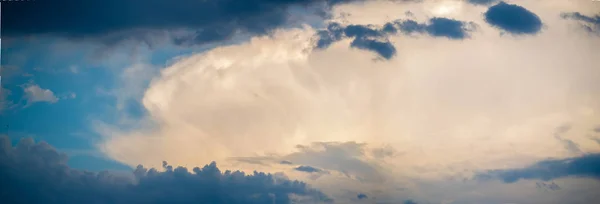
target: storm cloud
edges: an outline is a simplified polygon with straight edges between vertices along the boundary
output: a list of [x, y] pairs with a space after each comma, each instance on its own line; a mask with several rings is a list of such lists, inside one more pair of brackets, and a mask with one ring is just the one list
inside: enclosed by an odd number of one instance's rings
[[58, 152], [51, 146], [44, 142], [36, 143], [31, 139], [22, 139], [17, 145], [13, 147], [8, 137], [0, 137], [0, 191], [2, 203], [163, 203], [290, 203], [294, 201], [321, 202], [331, 202], [329, 198], [319, 191], [308, 187], [304, 182], [292, 181], [282, 176], [255, 172], [249, 175], [239, 171], [220, 171], [214, 162], [201, 168], [197, 167], [193, 168], [192, 173], [183, 167], [174, 167], [163, 162], [164, 172], [156, 169], [147, 169], [140, 165], [134, 170], [133, 174], [119, 174], [103, 171], [98, 173], [75, 170], [67, 166], [68, 159], [66, 155]]
[[3, 2], [2, 23], [2, 37], [13, 37], [37, 35], [47, 35], [63, 37], [74, 39], [100, 39], [105, 43], [114, 43], [129, 39], [148, 41], [154, 34], [166, 31], [187, 30], [191, 33], [173, 38], [174, 42], [181, 44], [198, 44], [216, 42], [229, 39], [239, 33], [254, 35], [263, 35], [278, 27], [286, 26], [290, 19], [290, 7], [305, 8], [304, 12], [325, 13], [334, 5], [354, 0], [208, 0], [204, 1], [186, 0], [174, 2], [159, 0], [138, 1], [134, 0], [91, 0], [87, 1], [71, 0], [38, 0], [26, 2]]

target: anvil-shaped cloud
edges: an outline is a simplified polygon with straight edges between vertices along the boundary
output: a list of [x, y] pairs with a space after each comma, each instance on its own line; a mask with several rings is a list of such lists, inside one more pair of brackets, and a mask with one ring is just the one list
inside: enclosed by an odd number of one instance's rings
[[[441, 180], [451, 177], [469, 178], [475, 170], [522, 166], [549, 157], [569, 157], [578, 154], [565, 146], [566, 142], [574, 143], [581, 152], [594, 152], [600, 149], [585, 133], [600, 123], [600, 99], [598, 46], [589, 46], [600, 43], [600, 38], [587, 38], [585, 32], [573, 32], [570, 22], [559, 17], [564, 8], [528, 3], [526, 8], [549, 25], [544, 31], [534, 36], [499, 35], [495, 25], [489, 25], [481, 14], [488, 8], [475, 7], [480, 13], [453, 14], [454, 22], [473, 22], [478, 27], [466, 38], [459, 41], [431, 36], [388, 35], [389, 43], [393, 44], [399, 55], [386, 61], [374, 61], [372, 53], [348, 48], [353, 39], [338, 39], [325, 49], [313, 49], [318, 44], [317, 31], [310, 27], [278, 30], [270, 36], [256, 37], [246, 43], [218, 48], [181, 59], [165, 68], [144, 93], [143, 104], [148, 113], [148, 123], [140, 129], [122, 132], [105, 125], [98, 129], [108, 135], [100, 146], [107, 155], [125, 163], [154, 165], [164, 159], [184, 166], [244, 157], [247, 165], [266, 170], [289, 171], [291, 175], [306, 176], [304, 172], [293, 171], [301, 165], [329, 172], [315, 179], [326, 191], [332, 189], [330, 184], [344, 178], [352, 180], [354, 186], [388, 192], [399, 185], [414, 186], [414, 179]], [[340, 6], [334, 12], [354, 14], [338, 22], [341, 28], [351, 25], [384, 25], [392, 14], [396, 20], [405, 16], [400, 8], [386, 13], [389, 2], [373, 2], [362, 6], [373, 9], [382, 8], [378, 14], [361, 10], [355, 5]], [[406, 6], [418, 19], [428, 15], [421, 5]], [[555, 129], [568, 123], [571, 129], [559, 137], [555, 137]], [[358, 146], [351, 150], [338, 146], [351, 141]], [[257, 161], [247, 157], [269, 159]], [[369, 14], [370, 19], [359, 18]]]

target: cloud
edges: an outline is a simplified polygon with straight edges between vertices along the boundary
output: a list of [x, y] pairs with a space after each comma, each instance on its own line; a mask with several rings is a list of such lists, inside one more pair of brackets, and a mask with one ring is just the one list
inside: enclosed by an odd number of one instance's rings
[[477, 175], [478, 178], [483, 179], [500, 179], [507, 183], [512, 183], [522, 179], [537, 179], [547, 181], [549, 180], [567, 177], [585, 177], [589, 178], [600, 179], [600, 154], [587, 154], [582, 156], [565, 159], [556, 159], [540, 161], [530, 166], [524, 168], [500, 170], [492, 170], [488, 172]]
[[[578, 129], [588, 129], [587, 123], [598, 121], [596, 102], [598, 98], [596, 47], [583, 46], [596, 43], [595, 38], [580, 38], [577, 33], [564, 34], [568, 25], [559, 20], [545, 34], [519, 41], [490, 34], [495, 28], [481, 26], [481, 32], [471, 33], [474, 37], [466, 41], [436, 40], [399, 35], [388, 36], [400, 55], [383, 62], [373, 62], [371, 56], [358, 49], [347, 49], [354, 39], [341, 40], [325, 49], [312, 49], [319, 42], [311, 41], [316, 33], [312, 28], [280, 30], [271, 36], [257, 37], [246, 43], [221, 47], [179, 59], [164, 69], [147, 88], [142, 97], [143, 108], [157, 125], [128, 131], [117, 128], [102, 129], [105, 140], [101, 145], [105, 152], [120, 161], [151, 164], [158, 160], [167, 160], [177, 163], [193, 161], [208, 163], [210, 159], [277, 153], [285, 155], [295, 152], [297, 144], [308, 145], [314, 142], [351, 142], [388, 145], [406, 153], [396, 159], [420, 155], [420, 160], [407, 159], [402, 163], [426, 168], [464, 162], [474, 168], [478, 166], [497, 165], [492, 160], [508, 161], [509, 157], [524, 162], [547, 157], [568, 157], [562, 143], [553, 137], [555, 128], [567, 122], [573, 123], [573, 130], [561, 137], [579, 144], [582, 152], [591, 151], [598, 147], [583, 144], [590, 140], [576, 135]], [[186, 158], [176, 156], [186, 152], [195, 152]], [[136, 144], [136, 151], [130, 150], [126, 144]], [[371, 33], [368, 26], [362, 26], [363, 33]], [[568, 43], [555, 39], [577, 39]], [[424, 172], [405, 167], [403, 171]], [[522, 56], [532, 56], [522, 60], [511, 60]], [[548, 16], [558, 14], [547, 12], [539, 15]], [[500, 154], [509, 151], [518, 155]], [[362, 25], [350, 21], [349, 25]], [[460, 16], [455, 19], [472, 19]], [[429, 157], [421, 156], [423, 150]], [[379, 34], [364, 34], [372, 37]], [[493, 154], [494, 159], [486, 159]]]
[[554, 135], [556, 139], [563, 143], [564, 147], [572, 153], [574, 154], [578, 154], [582, 153], [582, 152], [577, 144], [571, 140], [563, 138], [562, 139], [562, 135], [570, 130], [570, 126], [566, 125], [564, 125], [559, 127], [558, 127]]
[[296, 167], [295, 170], [303, 172], [312, 173], [317, 173], [322, 172], [322, 170], [314, 167], [308, 166], [298, 166], [300, 167]]
[[[568, 1], [530, 1], [522, 4], [540, 16], [548, 26], [545, 31], [527, 38], [509, 38], [498, 35], [497, 28], [487, 25], [481, 15], [485, 8], [468, 4], [444, 17], [478, 24], [477, 32], [469, 32], [469, 40], [434, 38], [426, 33], [418, 37], [402, 34], [386, 36], [399, 54], [387, 60], [373, 61], [373, 50], [348, 49], [354, 38], [346, 38], [344, 31], [347, 25], [358, 25], [381, 32], [386, 22], [404, 18], [404, 11], [411, 9], [418, 24], [429, 25], [429, 3], [396, 5], [387, 1], [373, 1], [360, 6], [340, 6], [335, 14], [352, 10], [339, 24], [343, 38], [324, 49], [313, 49], [319, 42], [313, 37], [319, 32], [309, 28], [278, 30], [269, 36], [256, 37], [247, 42], [220, 47], [177, 59], [163, 69], [142, 94], [142, 104], [152, 125], [140, 124], [138, 128], [124, 129], [117, 125], [97, 128], [104, 137], [98, 145], [107, 156], [131, 165], [139, 163], [153, 167], [163, 160], [186, 165], [202, 165], [215, 159], [223, 167], [237, 169], [257, 169], [268, 172], [284, 171], [290, 178], [303, 179], [310, 175], [293, 169], [301, 165], [322, 169], [331, 173], [309, 182], [329, 195], [356, 200], [356, 192], [364, 192], [377, 201], [389, 199], [391, 203], [400, 203], [409, 197], [420, 202], [440, 203], [444, 200], [454, 200], [458, 203], [493, 203], [476, 195], [494, 195], [498, 204], [508, 197], [521, 204], [533, 200], [552, 204], [560, 195], [539, 196], [533, 182], [505, 184], [499, 181], [479, 186], [462, 182], [475, 172], [487, 169], [519, 168], [546, 158], [567, 158], [573, 156], [562, 141], [555, 138], [556, 127], [569, 123], [572, 128], [559, 137], [574, 142], [582, 152], [598, 152], [600, 147], [586, 136], [600, 123], [599, 111], [600, 91], [598, 84], [598, 47], [593, 46], [599, 39], [582, 32], [570, 32], [570, 22], [559, 18]], [[266, 165], [249, 164], [232, 160], [239, 157], [271, 157], [259, 161]], [[393, 155], [373, 149], [391, 146], [396, 151]], [[557, 183], [563, 187], [562, 193], [581, 188]], [[281, 160], [291, 161], [295, 166], [278, 164]]]
[[485, 6], [493, 4], [498, 2], [501, 0], [467, 0], [467, 2], [475, 5], [485, 5]]
[[600, 34], [600, 15], [591, 16], [587, 16], [582, 14], [578, 12], [572, 12], [570, 13], [563, 13], [562, 12], [561, 17], [565, 19], [570, 19], [575, 20], [580, 22], [582, 27], [586, 29], [587, 31]]
[[559, 185], [554, 182], [549, 183], [541, 182], [536, 182], [536, 188], [546, 191], [556, 191], [561, 189]]
[[360, 200], [369, 198], [368, 197], [368, 196], [362, 193], [358, 193], [360, 194], [357, 194], [357, 198]]
[[9, 90], [2, 87], [0, 87], [0, 113], [13, 107], [14, 107], [14, 103], [8, 99], [8, 96], [12, 94], [13, 93]]
[[[304, 12], [323, 12], [328, 10], [331, 6], [352, 1], [342, 0], [287, 0], [281, 1], [259, 0], [246, 0], [242, 1], [234, 0], [204, 1], [188, 0], [172, 3], [159, 0], [150, 0], [143, 3], [133, 0], [93, 0], [89, 1], [67, 0], [58, 1], [44, 0], [40, 0], [26, 4], [12, 3], [4, 4], [5, 11], [3, 15], [3, 37], [10, 37], [36, 35], [50, 35], [82, 40], [89, 39], [98, 39], [109, 44], [114, 44], [124, 40], [152, 41], [152, 37], [168, 31], [174, 33], [172, 39], [179, 44], [202, 44], [227, 40], [238, 34], [263, 35], [278, 27], [287, 26], [292, 21], [290, 7], [306, 8]], [[177, 34], [177, 30], [185, 30], [184, 34]], [[29, 16], [25, 20], [22, 16]]]
[[[450, 39], [461, 39], [468, 38], [469, 36], [468, 32], [473, 31], [475, 26], [475, 23], [469, 23], [447, 18], [439, 17], [434, 17], [436, 18], [431, 18], [427, 24], [422, 24], [417, 22], [413, 20], [398, 20], [394, 23], [400, 31], [406, 34], [419, 33], [426, 33], [431, 36], [436, 37], [446, 37]], [[391, 30], [395, 30], [390, 23], [385, 27]]]
[[418, 204], [418, 203], [412, 200], [406, 200], [405, 199], [404, 204]]
[[512, 34], [520, 35], [525, 34], [535, 34], [541, 31], [543, 25], [541, 20], [539, 16], [523, 7], [518, 5], [512, 4], [508, 4], [504, 2], [499, 3], [490, 7], [484, 14], [486, 22], [493, 26], [508, 32]]
[[[76, 170], [69, 168], [66, 164], [68, 160], [66, 155], [58, 152], [45, 142], [36, 143], [31, 139], [23, 139], [13, 148], [8, 137], [0, 137], [0, 176], [4, 179], [0, 186], [0, 192], [3, 196], [0, 201], [4, 203], [152, 203], [195, 203], [199, 202], [220, 203], [289, 203], [300, 201], [311, 203], [330, 202], [329, 198], [317, 190], [309, 188], [305, 183], [289, 180], [280, 176], [256, 172], [251, 176], [239, 171], [220, 171], [214, 162], [201, 168], [195, 167], [191, 172], [182, 167], [173, 168], [165, 162], [163, 164], [164, 172], [156, 169], [147, 169], [140, 165], [135, 169], [132, 176], [128, 177], [105, 171], [97, 173]], [[295, 194], [296, 198], [288, 195]]]
[[354, 38], [349, 47], [373, 51], [385, 59], [391, 59], [396, 53], [396, 49], [387, 38], [387, 34], [385, 31], [375, 28], [371, 25], [351, 25], [343, 26], [335, 22], [328, 25], [326, 30], [322, 30], [317, 33], [319, 38], [316, 47], [322, 49], [326, 48], [335, 42], [341, 40], [346, 37], [349, 38]]
[[23, 86], [24, 94], [24, 98], [25, 98], [27, 102], [27, 103], [26, 107], [34, 103], [41, 102], [54, 103], [58, 102], [59, 99], [55, 96], [54, 92], [48, 89], [44, 89], [40, 87], [40, 86], [32, 82], [31, 82], [29, 83], [28, 83]]
[[384, 24], [382, 29], [372, 25], [348, 25], [344, 26], [335, 22], [329, 24], [325, 30], [321, 30], [317, 32], [318, 41], [316, 47], [322, 49], [329, 47], [333, 43], [339, 41], [345, 38], [353, 38], [350, 46], [356, 48], [373, 51], [385, 59], [390, 59], [396, 55], [396, 49], [390, 40], [388, 39], [390, 34], [396, 34], [400, 29], [404, 34], [421, 33], [426, 33], [434, 37], [446, 37], [450, 39], [463, 39], [469, 37], [468, 32], [473, 30], [474, 24], [446, 18], [436, 17], [430, 19], [427, 24], [421, 24], [411, 20], [398, 20]]
[[306, 166], [302, 170], [314, 172], [321, 172], [319, 168], [336, 171], [364, 182], [372, 182], [381, 184], [385, 177], [385, 176], [379, 166], [371, 161], [366, 159], [365, 155], [366, 145], [353, 142], [347, 142], [343, 143], [337, 142], [321, 142], [319, 143], [314, 143], [309, 146], [299, 146], [298, 151], [288, 155], [283, 156], [283, 158], [296, 164], [301, 164]]

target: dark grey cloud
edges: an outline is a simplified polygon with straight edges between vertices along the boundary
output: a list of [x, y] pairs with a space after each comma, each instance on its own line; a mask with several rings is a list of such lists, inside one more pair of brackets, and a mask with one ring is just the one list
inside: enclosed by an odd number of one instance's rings
[[451, 39], [463, 39], [469, 37], [469, 33], [475, 29], [476, 25], [471, 22], [465, 22], [447, 18], [433, 17], [435, 18], [430, 19], [428, 23], [419, 23], [413, 20], [396, 21], [392, 24], [386, 26], [388, 30], [393, 30], [392, 27], [393, 26], [400, 31], [405, 34], [420, 33], [424, 33], [434, 37], [445, 37]]
[[194, 167], [191, 174], [184, 166], [174, 168], [165, 162], [163, 164], [164, 172], [156, 169], [147, 169], [140, 165], [128, 176], [103, 171], [99, 173], [88, 172], [71, 169], [67, 164], [68, 159], [66, 155], [58, 152], [48, 144], [43, 142], [37, 144], [31, 139], [22, 139], [14, 148], [7, 137], [0, 137], [0, 199], [0, 203], [43, 203], [47, 204], [70, 203], [243, 203], [291, 203], [296, 199], [287, 195], [291, 194], [298, 195], [298, 199], [306, 199], [310, 202], [331, 202], [329, 198], [319, 191], [311, 188], [302, 182], [289, 180], [281, 176], [255, 172], [251, 176], [239, 171], [220, 171], [214, 162], [201, 168]]
[[326, 30], [321, 30], [317, 32], [318, 39], [317, 44], [317, 48], [326, 48], [331, 45], [331, 44], [340, 40], [344, 37], [344, 27], [338, 23], [331, 23], [327, 26]]
[[355, 38], [351, 43], [351, 47], [375, 52], [381, 57], [385, 59], [392, 59], [396, 54], [396, 49], [388, 38], [390, 34], [397, 34], [399, 29], [404, 34], [420, 33], [425, 34], [435, 37], [446, 37], [450, 39], [462, 39], [470, 37], [468, 32], [473, 31], [475, 27], [475, 23], [468, 23], [452, 19], [435, 17], [431, 19], [426, 23], [421, 23], [411, 20], [398, 20], [384, 24], [381, 29], [373, 25], [348, 25], [344, 27], [338, 23], [330, 23], [326, 29], [318, 31], [317, 36], [318, 38], [316, 47], [320, 49], [325, 49], [333, 43], [346, 38]]
[[294, 163], [288, 161], [282, 160], [284, 161], [280, 161], [280, 164], [291, 165]]
[[344, 38], [354, 38], [350, 46], [355, 48], [372, 51], [376, 53], [381, 57], [386, 59], [390, 59], [396, 54], [396, 50], [387, 37], [387, 33], [378, 29], [371, 25], [349, 25], [345, 27], [337, 23], [330, 23], [325, 30], [318, 31], [317, 35], [318, 39], [316, 47], [320, 49], [325, 49], [333, 43], [343, 39]]
[[356, 195], [358, 196], [356, 197], [360, 200], [363, 199], [367, 199], [368, 197], [366, 194], [360, 193]]
[[190, 35], [176, 37], [175, 42], [182, 44], [186, 43], [200, 44], [227, 40], [239, 32], [255, 35], [263, 35], [275, 28], [287, 25], [290, 20], [289, 7], [308, 8], [305, 11], [327, 13], [330, 7], [337, 4], [349, 2], [355, 0], [180, 0], [176, 2], [161, 0], [147, 0], [143, 1], [133, 0], [38, 0], [26, 2], [3, 2], [2, 9], [2, 37], [14, 37], [36, 35], [47, 35], [64, 37], [74, 39], [101, 39], [106, 43], [116, 43], [126, 39], [147, 40], [158, 31], [185, 29], [192, 31]]
[[530, 180], [535, 179], [547, 181], [549, 180], [566, 177], [585, 177], [589, 178], [600, 179], [600, 153], [589, 154], [578, 157], [556, 160], [558, 159], [541, 161], [525, 168], [501, 170], [493, 170], [483, 173], [477, 175], [476, 178], [485, 180], [488, 179], [500, 179], [507, 183], [512, 183], [522, 179], [528, 179]]
[[521, 6], [513, 4], [508, 4], [502, 1], [495, 5], [488, 8], [488, 10], [484, 13], [485, 21], [491, 25], [509, 33], [518, 35], [525, 34], [535, 34], [541, 31], [543, 24], [541, 19], [534, 13]]
[[302, 165], [304, 166], [299, 166], [294, 169], [297, 171], [305, 172], [310, 173], [319, 173], [324, 171], [322, 170], [321, 169], [310, 166], [306, 166]]
[[565, 13], [561, 14], [561, 17], [565, 19], [569, 19], [579, 21], [583, 27], [583, 28], [589, 32], [600, 34], [600, 14], [593, 16], [587, 16], [582, 14], [578, 12], [573, 12], [569, 13]]
[[412, 200], [406, 200], [405, 199], [404, 204], [418, 204], [418, 203]]
[[541, 182], [536, 182], [536, 188], [541, 189], [539, 190], [550, 191], [556, 191], [561, 189], [559, 185], [558, 185], [554, 182], [549, 183]]
[[501, 0], [467, 0], [467, 2], [475, 5], [485, 5], [485, 6], [494, 4], [500, 1]]

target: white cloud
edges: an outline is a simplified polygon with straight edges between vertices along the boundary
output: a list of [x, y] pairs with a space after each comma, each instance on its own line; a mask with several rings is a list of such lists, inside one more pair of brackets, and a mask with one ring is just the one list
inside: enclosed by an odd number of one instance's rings
[[[329, 141], [353, 141], [366, 143], [371, 147], [388, 146], [398, 152], [397, 156], [380, 159], [367, 155], [355, 155], [358, 159], [379, 164], [392, 184], [383, 186], [388, 193], [396, 184], [411, 189], [398, 195], [445, 200], [456, 200], [459, 194], [451, 195], [441, 187], [425, 189], [447, 179], [468, 177], [475, 170], [516, 167], [545, 158], [575, 156], [563, 143], [568, 140], [578, 145], [582, 152], [600, 151], [600, 147], [585, 135], [600, 123], [600, 70], [596, 69], [600, 60], [600, 38], [593, 38], [558, 15], [566, 9], [581, 8], [564, 1], [529, 1], [522, 3], [544, 20], [546, 27], [538, 36], [524, 37], [501, 36], [499, 31], [486, 25], [480, 17], [482, 7], [462, 4], [442, 14], [478, 23], [480, 27], [470, 40], [454, 41], [424, 36], [416, 37], [397, 36], [390, 38], [398, 51], [398, 56], [388, 61], [375, 61], [373, 53], [350, 48], [347, 40], [335, 44], [326, 50], [311, 50], [313, 30], [308, 28], [277, 31], [270, 37], [257, 37], [244, 44], [222, 47], [182, 59], [165, 69], [149, 86], [141, 100], [154, 124], [130, 132], [104, 126], [99, 129], [107, 136], [100, 147], [111, 158], [133, 165], [139, 163], [157, 167], [164, 160], [180, 165], [199, 165], [215, 160], [227, 164], [229, 157], [288, 155], [298, 151], [294, 146]], [[388, 2], [363, 4], [361, 10], [348, 6], [338, 11], [353, 13], [345, 20], [351, 23], [382, 23], [402, 16], [389, 17], [387, 11], [402, 15], [409, 9], [418, 17], [431, 16], [428, 9], [416, 4], [405, 7]], [[486, 189], [465, 186], [461, 195], [476, 201], [497, 188], [508, 194], [514, 193], [516, 200], [536, 192], [512, 190], [497, 184], [489, 184]], [[355, 185], [357, 189], [374, 189], [381, 184], [349, 181], [334, 174], [314, 180], [319, 186], [330, 189]], [[557, 139], [554, 135], [557, 127], [569, 124], [572, 128]], [[336, 162], [318, 157], [308, 162], [316, 165]], [[260, 170], [271, 171], [285, 171], [286, 167], [272, 166]]]
[[74, 65], [73, 65], [69, 67], [69, 71], [74, 74], [80, 73], [79, 72], [79, 67]]
[[27, 106], [28, 106], [34, 103], [41, 102], [54, 103], [58, 102], [59, 99], [55, 96], [54, 92], [48, 89], [44, 89], [39, 86], [39, 85], [32, 83], [28, 83], [23, 86], [24, 94], [24, 98], [25, 98], [27, 102]]

